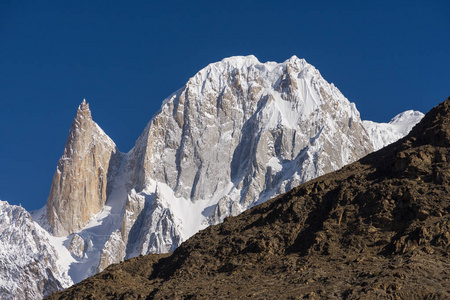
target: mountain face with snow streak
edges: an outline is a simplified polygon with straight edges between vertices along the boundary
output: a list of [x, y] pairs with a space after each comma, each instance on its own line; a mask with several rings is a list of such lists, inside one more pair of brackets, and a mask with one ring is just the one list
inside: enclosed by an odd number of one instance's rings
[[0, 299], [41, 299], [46, 296], [57, 290], [69, 287], [73, 283], [68, 274], [68, 264], [71, 260], [70, 255], [66, 249], [56, 249], [53, 245], [53, 237], [36, 223], [33, 220], [29, 213], [23, 207], [10, 205], [4, 201], [0, 201]]
[[389, 123], [377, 123], [372, 121], [368, 121], [364, 120], [363, 124], [372, 140], [373, 146], [376, 151], [394, 142], [408, 134], [411, 130], [424, 116], [424, 114], [418, 111], [409, 110], [395, 116]]
[[[323, 79], [318, 70], [304, 60], [294, 56], [283, 63], [261, 63], [253, 56], [228, 58], [208, 66], [200, 71], [182, 88], [164, 100], [160, 110], [152, 119], [136, 142], [134, 148], [127, 153], [120, 153], [114, 143], [92, 119], [88, 104], [82, 102], [70, 130], [63, 156], [59, 162], [46, 206], [34, 218], [55, 235], [67, 239], [65, 243], [74, 260], [70, 266], [69, 274], [75, 283], [102, 270], [109, 265], [140, 254], [170, 252], [198, 231], [210, 225], [222, 222], [225, 217], [237, 214], [309, 180], [337, 169], [366, 155], [374, 150], [374, 135], [383, 133], [379, 129], [370, 135], [354, 104], [349, 102], [336, 87]], [[404, 124], [401, 117], [396, 125]]]

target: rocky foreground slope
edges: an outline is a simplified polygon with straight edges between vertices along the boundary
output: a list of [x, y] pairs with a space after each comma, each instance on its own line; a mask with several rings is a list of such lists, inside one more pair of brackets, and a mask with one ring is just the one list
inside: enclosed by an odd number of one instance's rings
[[429, 112], [407, 137], [335, 172], [320, 177], [234, 217], [226, 218], [223, 224], [209, 227], [189, 239], [171, 254], [142, 256], [111, 266], [104, 271], [64, 291], [52, 295], [49, 299], [65, 299], [97, 297], [102, 299], [167, 298], [191, 299], [218, 298], [270, 298], [347, 299], [450, 299], [450, 98]]

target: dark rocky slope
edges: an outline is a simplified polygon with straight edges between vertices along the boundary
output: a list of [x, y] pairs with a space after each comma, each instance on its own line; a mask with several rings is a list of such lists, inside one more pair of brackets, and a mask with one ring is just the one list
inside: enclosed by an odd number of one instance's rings
[[227, 218], [223, 224], [205, 229], [184, 243], [173, 254], [141, 256], [109, 267], [104, 271], [66, 290], [52, 295], [49, 299], [189, 299], [222, 298], [361, 299], [450, 299], [450, 293], [450, 150], [450, 98], [429, 112], [407, 137], [336, 172], [320, 177], [235, 217]]

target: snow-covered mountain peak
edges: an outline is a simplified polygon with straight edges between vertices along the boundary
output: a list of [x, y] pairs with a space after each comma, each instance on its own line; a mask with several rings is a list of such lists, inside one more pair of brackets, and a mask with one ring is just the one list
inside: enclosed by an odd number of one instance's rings
[[[280, 64], [291, 68], [291, 70], [298, 72], [303, 70], [304, 69], [310, 68], [314, 70], [316, 70], [315, 67], [308, 63], [307, 62], [305, 59], [301, 58], [299, 58], [295, 55], [293, 55], [293, 56], [284, 62]], [[292, 68], [293, 66], [294, 68], [293, 70]]]
[[424, 116], [423, 112], [411, 110], [407, 110], [407, 111], [400, 113], [394, 117], [390, 120], [389, 124], [396, 125], [400, 125], [405, 128], [405, 134], [409, 132], [416, 123], [421, 120]]
[[419, 111], [409, 110], [397, 115], [391, 119], [389, 123], [378, 123], [371, 121], [363, 121], [363, 124], [370, 136], [375, 150], [381, 149], [387, 145], [390, 144], [408, 134], [411, 130], [425, 115]]
[[[185, 86], [165, 100], [161, 110], [152, 119], [128, 156], [125, 169], [134, 171], [127, 186], [135, 192], [130, 192], [127, 204], [131, 218], [125, 223], [127, 228], [140, 226], [140, 234], [125, 235], [133, 254], [167, 251], [207, 225], [221, 222], [227, 215], [235, 215], [250, 207], [305, 181], [338, 168], [372, 151], [372, 144], [363, 127], [356, 107], [346, 99], [338, 89], [324, 80], [318, 70], [304, 60], [294, 56], [282, 63], [269, 62], [261, 63], [253, 56], [239, 56], [229, 58], [209, 65], [193, 76]], [[140, 214], [146, 215], [140, 222], [136, 216]], [[150, 202], [144, 206], [143, 201]]]
[[[334, 85], [325, 81], [318, 70], [304, 60], [294, 56], [281, 63], [273, 62], [260, 63], [255, 56], [237, 56], [224, 59], [222, 61], [210, 64], [192, 77], [185, 86], [164, 101], [161, 110], [165, 110], [164, 105], [174, 105], [178, 107], [179, 124], [184, 124], [181, 120], [181, 109], [187, 108], [201, 110], [200, 116], [204, 115], [205, 109], [199, 109], [204, 106], [218, 106], [219, 110], [223, 109], [223, 100], [232, 96], [237, 96], [237, 102], [228, 108], [233, 109], [244, 109], [246, 118], [258, 110], [264, 110], [271, 115], [274, 115], [269, 111], [276, 111], [284, 116], [273, 116], [272, 121], [278, 124], [293, 126], [299, 121], [306, 118], [323, 104], [333, 109], [349, 111], [354, 118], [359, 118], [359, 114], [356, 110]], [[179, 99], [189, 98], [189, 106]], [[210, 115], [209, 110], [218, 110], [211, 107], [205, 110]], [[281, 122], [281, 119], [292, 119], [288, 122]], [[178, 103], [169, 103], [175, 101]]]
[[411, 130], [424, 116], [424, 114], [419, 111], [409, 110], [395, 116], [389, 123], [391, 126], [403, 136], [407, 135]]
[[222, 65], [226, 64], [238, 66], [242, 66], [247, 65], [258, 64], [260, 63], [256, 56], [252, 55], [247, 55], [245, 56], [234, 56], [222, 59], [220, 62], [217, 62], [209, 65], [222, 64]]
[[286, 73], [301, 76], [311, 73], [320, 76], [320, 73], [311, 65], [307, 63], [305, 59], [300, 59], [294, 55], [283, 63], [279, 63], [271, 61], [262, 63], [253, 55], [246, 56], [235, 56], [224, 59], [218, 62], [212, 63], [200, 71], [189, 80], [188, 84], [195, 85], [202, 85], [205, 80], [215, 80], [222, 76], [233, 76], [241, 74], [252, 73], [256, 72], [262, 74], [272, 81], [279, 77], [282, 73]]
[[216, 74], [221, 74], [235, 70], [241, 70], [251, 67], [249, 66], [259, 65], [261, 64], [257, 58], [253, 55], [249, 55], [247, 56], [234, 56], [222, 59], [221, 61], [209, 64], [195, 75], [194, 78], [199, 74], [201, 79], [205, 76]]

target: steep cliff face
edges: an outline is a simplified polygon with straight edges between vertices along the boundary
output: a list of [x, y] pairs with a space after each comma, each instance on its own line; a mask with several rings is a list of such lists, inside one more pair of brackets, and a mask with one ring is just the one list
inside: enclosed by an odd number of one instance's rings
[[73, 283], [68, 274], [68, 266], [71, 262], [70, 253], [61, 245], [57, 250], [54, 245], [53, 237], [33, 221], [29, 213], [22, 207], [10, 205], [4, 201], [0, 201], [0, 299], [28, 299], [32, 300], [36, 299], [40, 299], [58, 290], [69, 287]]
[[78, 231], [86, 225], [89, 219], [99, 212], [105, 204], [107, 197], [108, 184], [112, 177], [113, 161], [118, 157], [118, 151], [114, 143], [92, 119], [88, 104], [84, 101], [79, 107], [75, 118], [72, 124], [62, 157], [59, 161], [52, 183], [47, 203], [47, 219], [52, 229], [53, 234], [57, 236], [64, 236]]

